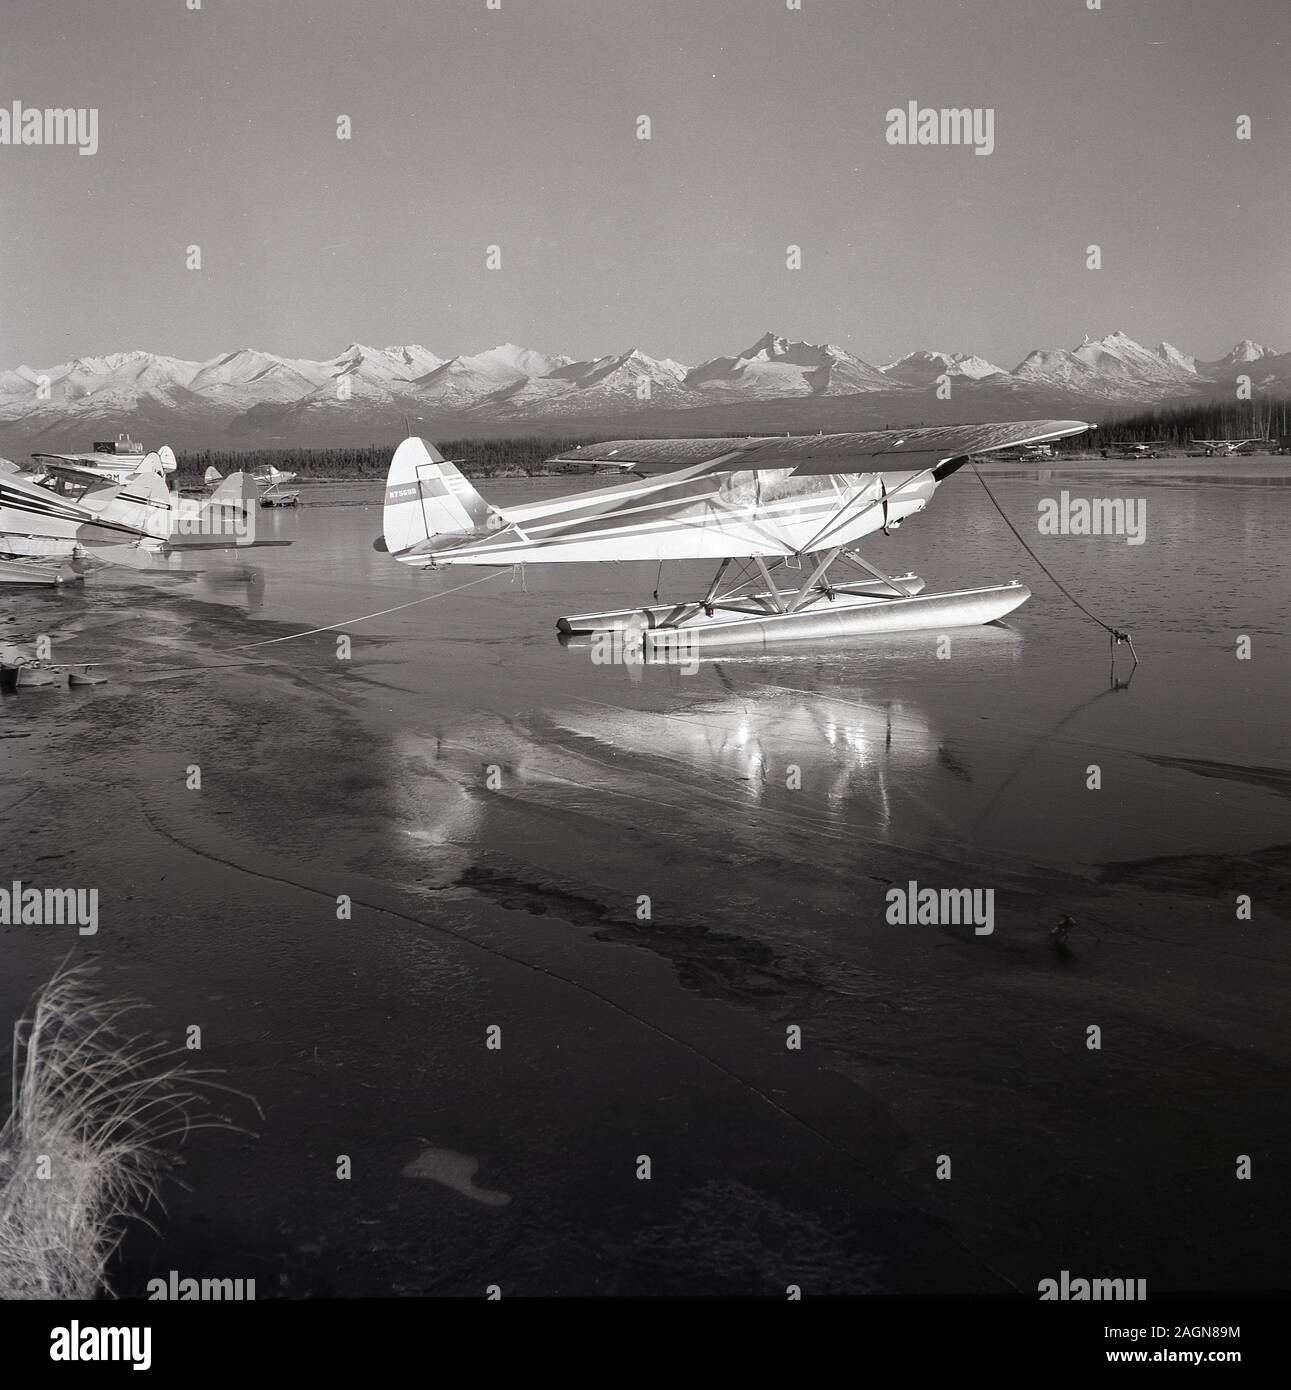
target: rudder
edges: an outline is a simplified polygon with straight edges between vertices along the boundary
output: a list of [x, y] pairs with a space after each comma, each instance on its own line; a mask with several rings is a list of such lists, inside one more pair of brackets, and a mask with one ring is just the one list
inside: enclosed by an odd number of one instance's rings
[[386, 550], [396, 556], [438, 536], [468, 536], [496, 528], [501, 518], [491, 524], [489, 519], [498, 515], [452, 463], [444, 459], [434, 445], [418, 437], [408, 437], [396, 449], [387, 475], [383, 515], [383, 537]]

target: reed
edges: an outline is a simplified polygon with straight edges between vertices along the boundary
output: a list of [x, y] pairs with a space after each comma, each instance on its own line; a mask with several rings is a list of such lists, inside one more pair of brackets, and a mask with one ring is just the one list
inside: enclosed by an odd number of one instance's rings
[[178, 1059], [182, 1050], [122, 1029], [126, 1019], [143, 1005], [129, 999], [101, 1000], [92, 987], [93, 968], [63, 966], [37, 994], [28, 1013], [14, 1027], [10, 1112], [0, 1132], [0, 1299], [84, 1299], [108, 1291], [107, 1268], [131, 1218], [145, 1220], [152, 1205], [161, 1206], [161, 1188], [174, 1163], [171, 1144], [200, 1128], [242, 1128], [210, 1108], [212, 1091], [229, 1091]]

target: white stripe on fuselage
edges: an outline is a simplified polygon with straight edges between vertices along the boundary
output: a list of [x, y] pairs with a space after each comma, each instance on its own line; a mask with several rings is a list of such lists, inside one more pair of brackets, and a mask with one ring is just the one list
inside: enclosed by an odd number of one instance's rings
[[[762, 526], [757, 511], [719, 512], [710, 507], [702, 514], [606, 528], [575, 536], [555, 534], [528, 544], [485, 542], [437, 552], [425, 561], [445, 565], [536, 563], [582, 560], [606, 560], [739, 557], [760, 554], [794, 554], [812, 541], [823, 523], [839, 515], [837, 506], [798, 509], [789, 525], [784, 518], [773, 518], [770, 527]], [[881, 499], [871, 499], [853, 517], [842, 519], [837, 531], [827, 542], [830, 547], [849, 543], [882, 527]], [[900, 520], [924, 508], [927, 498], [912, 496], [894, 501], [889, 508], [889, 519]], [[423, 557], [408, 557], [414, 564]]]

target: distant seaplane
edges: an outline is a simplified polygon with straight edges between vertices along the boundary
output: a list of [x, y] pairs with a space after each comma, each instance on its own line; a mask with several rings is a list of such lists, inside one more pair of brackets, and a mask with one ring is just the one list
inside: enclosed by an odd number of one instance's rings
[[[299, 501], [299, 492], [283, 492], [284, 486], [298, 478], [298, 473], [282, 471], [271, 465], [264, 465], [250, 471], [248, 475], [255, 483], [259, 491], [259, 504], [264, 507], [297, 506]], [[203, 479], [208, 490], [218, 487], [223, 479], [221, 473], [213, 466], [207, 469]]]
[[[1128, 460], [1161, 457], [1160, 451], [1168, 446], [1168, 441], [1147, 441], [1149, 442], [1129, 443], [1115, 446], [1120, 458]], [[1108, 451], [1104, 451], [1105, 458]]]
[[1272, 449], [1273, 441], [1266, 437], [1250, 437], [1238, 439], [1191, 439], [1191, 443], [1204, 451], [1206, 456], [1215, 456], [1228, 457], [1252, 445], [1265, 445]]
[[[298, 473], [282, 471], [271, 465], [263, 465], [249, 471], [249, 476], [262, 486], [281, 486], [293, 481], [298, 477]], [[209, 487], [220, 484], [223, 475], [213, 466], [207, 469], [204, 476], [204, 482]]]
[[1056, 454], [1051, 444], [1043, 443], [997, 451], [994, 456], [996, 460], [1003, 462], [1039, 462], [1054, 461]]
[[[618, 440], [564, 451], [548, 461], [614, 467], [638, 480], [502, 510], [486, 502], [455, 466], [424, 439], [409, 436], [396, 448], [387, 477], [382, 536], [373, 544], [403, 564], [423, 568], [615, 561], [716, 560], [718, 570], [706, 590], [680, 602], [560, 618], [557, 626], [564, 635], [639, 631], [646, 656], [694, 646], [701, 648], [972, 625], [996, 621], [1026, 602], [1031, 593], [1021, 582], [929, 595], [915, 574], [892, 578], [860, 556], [856, 543], [877, 532], [889, 533], [927, 506], [938, 485], [976, 457], [1086, 432], [1092, 426], [1079, 420], [1042, 420], [893, 431], [747, 438]], [[746, 576], [726, 589], [722, 582], [733, 561], [740, 561]], [[831, 570], [841, 562], [862, 574], [861, 579], [832, 579]]]

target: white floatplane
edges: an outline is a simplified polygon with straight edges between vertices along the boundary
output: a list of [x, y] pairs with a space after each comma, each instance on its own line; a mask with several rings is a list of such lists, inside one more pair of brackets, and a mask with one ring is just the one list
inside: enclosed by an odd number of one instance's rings
[[[95, 441], [90, 451], [79, 453], [34, 452], [32, 456], [35, 466], [32, 472], [37, 477], [44, 477], [51, 466], [65, 465], [92, 470], [111, 481], [124, 482], [141, 468], [153, 455], [146, 453], [142, 444], [132, 440], [128, 433], [118, 434], [116, 441]], [[176, 456], [170, 446], [162, 446], [155, 454], [165, 474], [175, 473], [177, 466]]]
[[[1148, 441], [1144, 442], [1122, 444], [1115, 447], [1120, 458], [1128, 461], [1138, 459], [1157, 458], [1161, 456], [1161, 451], [1169, 447], [1168, 441]], [[1107, 456], [1106, 450], [1103, 456]]]
[[1267, 437], [1250, 437], [1237, 439], [1191, 439], [1191, 443], [1204, 451], [1207, 457], [1215, 456], [1228, 457], [1252, 445], [1265, 445], [1271, 453], [1275, 442]]
[[[890, 577], [861, 557], [855, 545], [876, 530], [887, 533], [926, 507], [938, 485], [974, 457], [1085, 432], [1092, 427], [1083, 421], [1043, 420], [842, 434], [737, 438], [617, 440], [558, 453], [549, 462], [610, 466], [639, 476], [637, 481], [503, 510], [487, 503], [457, 468], [425, 440], [410, 436], [397, 447], [387, 475], [382, 536], [374, 544], [404, 564], [425, 568], [601, 561], [714, 559], [718, 570], [706, 591], [685, 602], [559, 618], [562, 634], [640, 629], [645, 655], [664, 654], [684, 643], [701, 648], [983, 624], [1002, 618], [1031, 596], [1021, 582], [928, 595], [918, 576]], [[725, 589], [722, 582], [735, 559], [755, 568], [752, 577]], [[864, 576], [858, 580], [831, 580], [830, 570], [841, 561]]]
[[[295, 480], [299, 475], [294, 472], [281, 471], [272, 465], [263, 465], [249, 471], [249, 475], [258, 484], [264, 487], [280, 487]], [[208, 488], [218, 485], [223, 480], [219, 470], [212, 466], [205, 471], [204, 481]]]
[[[293, 507], [299, 505], [299, 492], [286, 492], [285, 485], [297, 479], [298, 473], [279, 470], [272, 465], [265, 465], [249, 471], [249, 475], [259, 490], [259, 505], [268, 508]], [[222, 475], [213, 465], [206, 470], [203, 481], [208, 489], [215, 489], [222, 483]]]
[[0, 461], [0, 582], [56, 584], [76, 575], [67, 565], [93, 559], [145, 566], [153, 555], [167, 556], [180, 551], [289, 543], [255, 541], [252, 514], [257, 492], [244, 474], [232, 474], [209, 499], [187, 499], [171, 494], [160, 455], [150, 452], [123, 482], [109, 478], [98, 467], [48, 460], [43, 475], [35, 480], [7, 461]]

